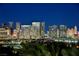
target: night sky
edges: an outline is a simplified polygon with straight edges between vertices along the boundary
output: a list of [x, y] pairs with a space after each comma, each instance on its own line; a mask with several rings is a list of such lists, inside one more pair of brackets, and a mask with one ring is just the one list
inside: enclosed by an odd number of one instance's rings
[[46, 31], [49, 25], [51, 25], [55, 24], [58, 25], [63, 24], [69, 27], [74, 27], [72, 26], [77, 25], [79, 29], [79, 4], [65, 4], [67, 3], [63, 4], [54, 4], [56, 3], [48, 4], [29, 4], [25, 3], [27, 4], [0, 4], [0, 24], [4, 22], [7, 23], [10, 21], [16, 22], [20, 22], [22, 24], [31, 24], [32, 21], [44, 21], [46, 25]]

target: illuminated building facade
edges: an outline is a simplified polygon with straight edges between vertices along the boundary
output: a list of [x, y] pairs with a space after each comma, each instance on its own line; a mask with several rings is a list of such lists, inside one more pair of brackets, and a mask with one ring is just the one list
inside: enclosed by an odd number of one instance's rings
[[45, 30], [45, 22], [41, 22], [40, 25], [40, 32], [41, 38], [44, 38]]
[[73, 34], [77, 34], [77, 26], [74, 26], [74, 29], [75, 33]]
[[50, 35], [49, 33], [50, 37], [54, 38], [58, 38], [61, 37], [59, 38], [67, 37], [67, 32], [66, 34], [67, 28], [65, 25], [56, 26], [58, 25], [52, 25], [54, 26], [49, 26], [49, 31]]
[[13, 30], [12, 39], [17, 39], [17, 34], [18, 34], [16, 29]]
[[56, 25], [52, 25], [54, 26], [49, 26], [49, 36], [53, 38], [57, 38], [58, 36], [58, 32], [57, 34], [58, 30], [57, 32], [58, 26]]
[[33, 39], [38, 39], [42, 37], [40, 36], [41, 34], [40, 28], [41, 30], [40, 26], [40, 22], [32, 22], [31, 33], [32, 34], [31, 37]]
[[[11, 39], [38, 39], [51, 38], [70, 38], [79, 39], [79, 31], [77, 30], [77, 26], [74, 26], [74, 28], [68, 28], [64, 25], [57, 25], [59, 26], [55, 25], [49, 26], [49, 30], [48, 33], [45, 33], [45, 22], [32, 22], [32, 25], [22, 25], [18, 22], [16, 22], [16, 28], [13, 27], [13, 22], [9, 22], [9, 26], [5, 25], [7, 24], [2, 24], [2, 27], [0, 29], [0, 39], [8, 39], [6, 38]], [[1, 34], [2, 34], [2, 35], [1, 36]]]
[[21, 26], [19, 22], [16, 22], [16, 27], [17, 33], [17, 37], [19, 40], [19, 35]]
[[73, 26], [75, 27], [70, 29], [68, 27], [67, 33], [67, 37], [70, 37], [76, 39], [74, 38], [79, 38], [78, 35], [77, 26]]
[[63, 38], [66, 37], [67, 37], [67, 27], [64, 25], [60, 25], [59, 28], [59, 37]]
[[23, 37], [25, 39], [30, 39], [30, 33], [31, 25], [21, 25], [21, 28], [22, 32], [21, 30], [22, 36], [20, 37]]
[[45, 30], [45, 22], [32, 22], [31, 30], [30, 34], [32, 39], [43, 39], [44, 38]]
[[10, 39], [10, 31], [5, 29], [6, 28], [0, 28], [0, 39]]

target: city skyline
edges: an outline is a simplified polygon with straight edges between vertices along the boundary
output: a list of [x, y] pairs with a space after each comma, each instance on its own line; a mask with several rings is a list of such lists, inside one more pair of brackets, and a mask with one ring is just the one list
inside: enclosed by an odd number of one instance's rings
[[[66, 48], [66, 47], [70, 49], [71, 51], [70, 47], [71, 48], [79, 48], [79, 4], [57, 4], [53, 3], [49, 4], [38, 4], [40, 3], [36, 4], [30, 4], [32, 3], [28, 4], [29, 3], [25, 4], [0, 4], [0, 44], [2, 47], [6, 47], [6, 48], [11, 47], [12, 49], [11, 48], [12, 53], [20, 55], [21, 54], [22, 56], [22, 52], [20, 51], [23, 51], [23, 55], [32, 55], [28, 53], [30, 53], [30, 52], [34, 53], [33, 56], [37, 51], [37, 56], [39, 52], [45, 52], [41, 54], [43, 55], [45, 53], [47, 55], [44, 50], [46, 49], [46, 50], [50, 51], [51, 54], [52, 55], [51, 51], [52, 53], [53, 51], [55, 55], [61, 55], [59, 54], [64, 51], [60, 51], [62, 48], [62, 50]], [[4, 51], [6, 54], [6, 51], [10, 51], [3, 48], [2, 50], [0, 46], [1, 51]], [[76, 49], [72, 50], [74, 49], [71, 50], [74, 51]], [[44, 47], [45, 49], [43, 49]], [[5, 49], [5, 51], [3, 50]], [[34, 51], [35, 49], [35, 53]], [[57, 49], [57, 53], [56, 51]]]
[[0, 4], [0, 25], [2, 22], [6, 22], [5, 23], [10, 21], [14, 22], [18, 22], [18, 21], [22, 23], [23, 24], [31, 24], [32, 21], [36, 21], [34, 22], [38, 21], [37, 22], [41, 21], [45, 21], [46, 25], [46, 28], [44, 29], [48, 30], [48, 26], [51, 25], [55, 24], [58, 25], [62, 25], [63, 24], [69, 27], [72, 27], [76, 25], [78, 28], [79, 31], [79, 23], [78, 25], [79, 19], [78, 21], [79, 17], [78, 18], [79, 14], [79, 10], [78, 12], [79, 8], [78, 9], [79, 5], [79, 4]]
[[2, 38], [6, 38], [10, 39], [8, 38], [18, 39], [16, 38], [20, 39], [18, 38], [23, 39], [21, 38], [26, 39], [37, 39], [42, 38], [40, 39], [47, 38], [66, 38], [79, 39], [79, 32], [77, 26], [72, 26], [74, 27], [70, 28], [65, 25], [54, 25], [50, 26], [49, 24], [48, 28], [49, 30], [45, 32], [46, 28], [45, 30], [45, 22], [31, 22], [31, 24], [21, 24], [20, 22], [16, 22], [15, 29], [13, 26], [14, 23], [12, 22], [8, 22], [9, 25], [8, 25], [4, 23], [3, 23], [1, 27], [0, 25], [0, 34], [3, 34], [1, 36], [1, 40]]
[[[0, 28], [4, 27], [2, 26], [13, 27], [13, 29], [15, 29], [17, 24], [15, 23], [19, 23], [20, 27], [21, 25], [25, 26], [28, 25], [26, 26], [32, 25], [33, 22], [41, 23], [42, 21], [34, 21], [29, 24], [25, 23], [27, 24], [24, 24], [18, 21], [19, 22], [14, 22], [11, 21], [7, 22], [0, 22]], [[55, 25], [58, 26], [63, 25], [65, 24], [52, 24], [48, 25], [48, 27], [46, 26], [46, 22], [44, 20], [43, 22], [45, 23], [45, 27], [50, 28], [49, 27], [50, 26]], [[78, 31], [78, 26], [76, 25], [75, 25], [71, 27], [67, 27], [69, 26], [65, 25], [67, 28], [71, 28], [71, 29], [75, 27], [76, 26], [77, 28]], [[47, 29], [46, 31], [48, 31]], [[38, 25], [37, 24], [37, 26], [38, 26]]]

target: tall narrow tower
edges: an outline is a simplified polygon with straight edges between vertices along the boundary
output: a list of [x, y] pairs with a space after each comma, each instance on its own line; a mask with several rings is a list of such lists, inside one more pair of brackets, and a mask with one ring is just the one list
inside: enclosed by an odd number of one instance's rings
[[9, 22], [10, 33], [12, 36], [13, 32], [13, 22]]
[[20, 32], [20, 28], [21, 26], [19, 22], [16, 22], [16, 26], [17, 34], [17, 39], [19, 39]]
[[73, 34], [77, 34], [77, 26], [74, 26], [75, 33]]
[[45, 22], [40, 22], [40, 34], [41, 38], [44, 38], [45, 30]]

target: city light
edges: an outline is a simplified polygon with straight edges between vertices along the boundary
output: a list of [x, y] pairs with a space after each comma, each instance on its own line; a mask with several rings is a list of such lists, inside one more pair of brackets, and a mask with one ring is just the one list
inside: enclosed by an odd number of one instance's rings
[[77, 26], [75, 26], [72, 28], [68, 28], [67, 26], [63, 25], [53, 25], [48, 27], [49, 30], [46, 32], [45, 31], [45, 22], [32, 22], [32, 25], [27, 25], [25, 24], [23, 25], [18, 22], [16, 22], [16, 28], [13, 27], [13, 22], [9, 22], [9, 26], [3, 24], [1, 28], [0, 29], [0, 40], [8, 40], [6, 39], [11, 40], [11, 39], [16, 40], [14, 39], [21, 41], [20, 39], [25, 40], [33, 40], [42, 39], [46, 39], [50, 40], [50, 39], [56, 42], [65, 42], [74, 43], [78, 43], [79, 35], [79, 31], [77, 30]]

